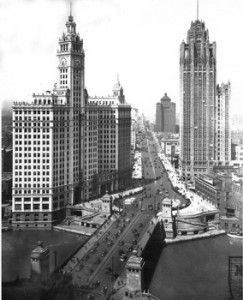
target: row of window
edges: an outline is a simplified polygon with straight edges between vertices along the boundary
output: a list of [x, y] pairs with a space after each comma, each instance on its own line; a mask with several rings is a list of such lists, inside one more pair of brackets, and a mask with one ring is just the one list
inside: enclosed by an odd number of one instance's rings
[[49, 133], [50, 131], [50, 129], [46, 128], [42, 128], [42, 130], [39, 129], [41, 128], [32, 128], [34, 129], [28, 128], [15, 128], [14, 132], [15, 131], [16, 133], [20, 132], [18, 133], [24, 133], [22, 132], [28, 133], [26, 132], [33, 133], [40, 132], [42, 131], [44, 133]]
[[[45, 210], [49, 210], [49, 204], [42, 204], [42, 206], [39, 205], [41, 204], [33, 204], [33, 210], [41, 210], [39, 209]], [[26, 210], [31, 210], [31, 204], [24, 204], [23, 209]], [[15, 204], [15, 210], [22, 210], [22, 205], [20, 204]]]
[[48, 147], [15, 147], [15, 151], [48, 151], [51, 149]]
[[[21, 138], [25, 139], [23, 144], [25, 145], [30, 144], [32, 144], [32, 140], [34, 145], [38, 144], [39, 146], [41, 143], [45, 144], [49, 144], [50, 142], [49, 135], [43, 135], [41, 139], [40, 135], [34, 135], [31, 137], [30, 135], [26, 136], [28, 135], [21, 136], [23, 135], [15, 135], [15, 139], [17, 139], [15, 142], [15, 143], [19, 143], [20, 146], [22, 143], [22, 141], [21, 140], [19, 141], [18, 139], [23, 139]], [[38, 141], [34, 140], [32, 139], [38, 139]], [[27, 139], [29, 140], [26, 140]], [[48, 140], [45, 140], [46, 139]]]
[[[40, 165], [34, 165], [30, 166], [24, 166], [24, 169], [32, 169], [30, 168], [36, 169], [40, 169]], [[44, 169], [48, 169], [50, 168], [49, 164], [45, 165], [46, 164], [42, 164], [42, 168]], [[15, 159], [15, 164], [19, 163], [22, 164], [22, 159]], [[15, 165], [15, 168], [18, 169], [22, 169], [22, 165]], [[31, 163], [31, 160], [23, 160], [23, 163]], [[37, 160], [36, 163], [40, 163], [40, 161], [38, 162]]]
[[36, 127], [40, 127], [44, 129], [44, 126], [49, 127], [51, 125], [50, 122], [34, 123], [28, 123], [18, 122], [16, 123], [15, 124], [15, 128], [17, 129], [21, 129], [21, 127], [32, 127], [30, 128]]
[[48, 115], [47, 117], [43, 116], [42, 118], [40, 117], [31, 116], [27, 117], [26, 116], [22, 118], [20, 115], [20, 117], [16, 116], [14, 119], [14, 121], [49, 121], [50, 119]]
[[[21, 172], [16, 171], [15, 174], [16, 176], [19, 175], [21, 176], [23, 172], [23, 175], [30, 175], [33, 173], [31, 171], [27, 172], [25, 172], [19, 171]], [[41, 172], [37, 171], [39, 172], [34, 171], [33, 174], [34, 175], [41, 175]], [[44, 170], [42, 173], [42, 175], [49, 175], [49, 171], [45, 172]]]
[[33, 182], [38, 181], [38, 182], [41, 181], [49, 181], [50, 179], [50, 177], [41, 177], [43, 178], [37, 177], [31, 177], [25, 178], [27, 177], [21, 178], [22, 177], [17, 177], [16, 179], [15, 177], [15, 182], [19, 182], [17, 181], [22, 182], [22, 181], [26, 182], [35, 181]]
[[69, 82], [66, 80], [60, 80], [60, 85], [67, 84]]
[[[43, 199], [41, 200], [46, 202], [50, 200], [49, 197], [45, 197], [41, 198], [39, 197], [35, 197], [34, 196], [33, 201], [41, 201], [39, 200]], [[23, 200], [29, 202], [27, 201], [31, 201], [31, 198], [29, 197], [24, 197]], [[22, 198], [18, 197], [17, 198], [16, 196], [15, 201], [18, 202], [22, 201]]]
[[40, 113], [44, 114], [48, 114], [51, 112], [48, 110], [37, 110], [39, 111], [33, 110], [27, 110], [29, 111], [23, 110], [25, 111], [21, 110], [14, 110], [15, 114], [22, 114], [22, 113], [26, 115], [27, 114], [42, 114]]
[[[25, 195], [35, 194], [39, 195], [40, 194], [49, 194], [49, 189], [43, 189], [39, 190], [41, 189], [33, 190], [21, 190], [15, 189], [14, 191], [13, 189], [13, 194], [27, 194]], [[29, 187], [27, 188], [31, 188], [31, 186], [29, 183], [28, 186], [24, 186], [25, 188]], [[36, 187], [38, 186], [33, 186]], [[21, 189], [21, 186], [20, 187]], [[39, 187], [40, 189], [40, 186]]]

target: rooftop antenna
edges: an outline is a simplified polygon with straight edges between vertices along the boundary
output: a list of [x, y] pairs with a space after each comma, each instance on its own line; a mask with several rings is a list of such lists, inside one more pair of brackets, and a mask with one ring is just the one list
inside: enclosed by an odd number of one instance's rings
[[119, 82], [119, 74], [117, 72], [117, 82]]
[[70, 16], [72, 16], [72, 1], [70, 1]]
[[197, 0], [197, 20], [199, 20], [199, 0]]

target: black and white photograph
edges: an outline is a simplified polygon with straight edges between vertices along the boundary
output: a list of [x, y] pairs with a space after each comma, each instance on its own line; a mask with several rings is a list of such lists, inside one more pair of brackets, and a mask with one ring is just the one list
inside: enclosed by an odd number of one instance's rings
[[6, 300], [213, 300], [242, 300], [242, 261], [243, 150], [243, 0], [0, 0], [0, 95], [1, 119], [1, 299]]

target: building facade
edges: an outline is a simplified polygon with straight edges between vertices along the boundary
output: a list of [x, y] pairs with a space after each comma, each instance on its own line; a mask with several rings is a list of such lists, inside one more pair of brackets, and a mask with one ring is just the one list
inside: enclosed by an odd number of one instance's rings
[[82, 125], [84, 101], [84, 57], [83, 42], [76, 31], [76, 25], [71, 14], [66, 23], [66, 30], [59, 40], [57, 53], [58, 61], [59, 84], [54, 86], [53, 92], [48, 91], [41, 94], [33, 94], [32, 102], [18, 102], [13, 105], [13, 187], [12, 210], [13, 214], [12, 221], [13, 228], [49, 228], [65, 216], [65, 208], [67, 204], [73, 204], [81, 201], [81, 189], [83, 178], [83, 129]]
[[161, 137], [160, 141], [161, 145], [161, 147], [163, 151], [168, 158], [168, 159], [172, 161], [174, 157], [178, 157], [179, 155], [179, 135], [177, 134], [172, 134], [174, 135], [165, 136]]
[[[220, 212], [220, 224], [221, 228], [229, 232], [232, 231], [242, 231], [242, 201], [243, 197], [242, 190], [242, 181], [238, 183], [235, 182], [230, 170], [230, 168], [228, 172], [215, 172], [207, 175], [203, 174], [195, 178], [195, 187], [196, 191], [200, 193], [209, 200], [216, 204]], [[215, 167], [216, 170], [219, 167]]]
[[195, 178], [195, 187], [196, 191], [202, 194], [216, 205], [220, 210], [225, 212], [226, 207], [228, 207], [230, 203], [230, 199], [232, 188], [232, 176], [230, 175], [225, 174], [220, 176], [221, 175], [213, 174], [203, 174]]
[[215, 120], [215, 162], [219, 165], [229, 165], [231, 158], [231, 134], [229, 118], [229, 108], [230, 98], [231, 86], [229, 82], [226, 84], [217, 85], [217, 97], [216, 101]]
[[235, 147], [236, 159], [236, 160], [241, 161], [243, 162], [243, 145], [238, 145]]
[[162, 115], [161, 115], [162, 113], [161, 102], [157, 102], [159, 103], [156, 103], [156, 112], [155, 127], [155, 131], [157, 132], [161, 132], [162, 124]]
[[187, 42], [182, 42], [180, 48], [180, 97], [181, 111], [180, 134], [180, 168], [181, 174], [185, 179], [194, 180], [194, 176], [207, 172], [213, 166], [214, 162], [215, 136], [215, 110], [216, 88], [216, 42], [210, 43], [208, 31], [203, 22], [198, 20], [192, 22], [187, 34]]
[[171, 133], [175, 133], [176, 125], [176, 104], [170, 101], [172, 100], [167, 96], [166, 92], [165, 95], [161, 98], [160, 103], [156, 103], [156, 125], [155, 127], [156, 131], [161, 132]]
[[134, 154], [136, 147], [136, 136], [138, 120], [138, 109], [134, 108], [131, 108], [131, 155], [134, 156]]
[[[88, 199], [95, 195], [97, 196], [106, 192], [113, 192], [124, 188], [130, 183], [131, 177], [131, 106], [126, 103], [122, 87], [119, 81], [113, 86], [113, 95], [105, 97], [88, 97], [87, 104], [85, 108], [86, 112], [86, 117], [87, 123], [85, 127], [85, 163], [84, 167], [85, 173], [84, 181], [85, 189], [85, 199]], [[93, 122], [92, 127], [90, 122]], [[92, 150], [89, 146], [92, 145]]]

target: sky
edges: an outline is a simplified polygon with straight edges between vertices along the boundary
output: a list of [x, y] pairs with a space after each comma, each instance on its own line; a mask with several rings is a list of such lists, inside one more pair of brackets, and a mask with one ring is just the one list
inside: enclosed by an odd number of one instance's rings
[[[112, 93], [112, 88], [116, 81], [118, 75], [126, 96], [126, 101], [144, 113], [149, 119], [153, 120], [155, 116], [155, 105], [166, 92], [177, 105], [177, 113], [179, 109], [179, 49], [181, 41], [186, 39], [186, 35], [192, 21], [196, 19], [197, 4], [195, 0], [72, 0], [72, 13], [77, 26], [77, 30], [84, 42], [85, 58], [85, 84], [91, 96], [104, 96]], [[57, 80], [57, 60], [56, 53], [58, 45], [58, 39], [65, 30], [65, 23], [69, 14], [69, 0], [0, 0], [0, 97], [1, 103], [15, 101], [30, 100], [33, 92], [42, 92], [52, 89], [54, 84]], [[243, 77], [243, 0], [200, 0], [199, 5], [199, 19], [204, 21], [209, 31], [210, 42], [216, 41], [217, 47], [217, 83], [231, 81], [231, 114], [243, 114], [243, 97], [242, 93]]]

